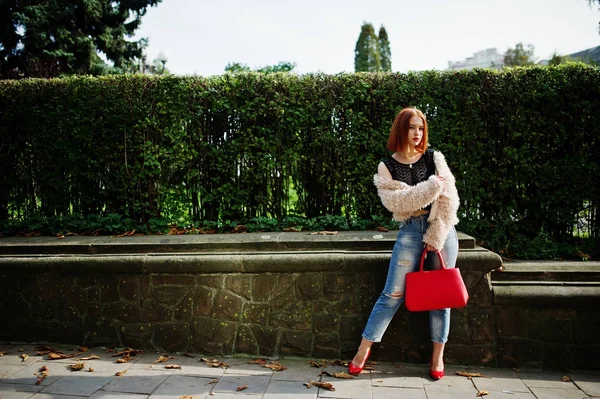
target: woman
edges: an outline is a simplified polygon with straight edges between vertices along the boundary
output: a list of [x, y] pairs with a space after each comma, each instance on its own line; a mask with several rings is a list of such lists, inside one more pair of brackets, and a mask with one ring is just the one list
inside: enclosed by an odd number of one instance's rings
[[[427, 150], [428, 142], [427, 122], [423, 112], [414, 108], [405, 108], [396, 117], [389, 136], [387, 147], [393, 154], [383, 159], [373, 180], [384, 206], [393, 213], [393, 218], [401, 224], [390, 262], [384, 290], [375, 304], [363, 333], [363, 338], [355, 356], [349, 365], [349, 373], [355, 375], [361, 372], [369, 356], [373, 342], [380, 342], [392, 318], [404, 299], [405, 278], [407, 273], [418, 270], [421, 256], [425, 248], [429, 251], [441, 251], [447, 267], [455, 267], [458, 250], [458, 242], [454, 225], [458, 223], [457, 212], [459, 201], [454, 178], [448, 167], [444, 157], [440, 152]], [[441, 309], [429, 312], [431, 339], [433, 343], [430, 376], [438, 381], [444, 376], [443, 350], [449, 334], [450, 309]], [[441, 266], [437, 256], [428, 256], [429, 268], [438, 270]]]

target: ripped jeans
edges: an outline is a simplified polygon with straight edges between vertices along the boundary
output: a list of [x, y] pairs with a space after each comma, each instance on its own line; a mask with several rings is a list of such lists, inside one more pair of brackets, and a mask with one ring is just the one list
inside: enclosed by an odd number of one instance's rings
[[[390, 261], [386, 283], [383, 291], [374, 306], [363, 333], [363, 338], [373, 342], [380, 342], [384, 333], [396, 312], [404, 300], [404, 294], [406, 273], [419, 270], [420, 259], [424, 248], [423, 236], [428, 226], [427, 218], [429, 214], [413, 217], [404, 222], [400, 222], [400, 228]], [[429, 311], [431, 341], [438, 343], [445, 343], [448, 339], [450, 323], [450, 308]], [[450, 231], [442, 249], [441, 253], [448, 268], [455, 268], [458, 251], [458, 241], [454, 226]], [[433, 253], [429, 253], [424, 265], [424, 270], [432, 270], [441, 268], [438, 256]]]

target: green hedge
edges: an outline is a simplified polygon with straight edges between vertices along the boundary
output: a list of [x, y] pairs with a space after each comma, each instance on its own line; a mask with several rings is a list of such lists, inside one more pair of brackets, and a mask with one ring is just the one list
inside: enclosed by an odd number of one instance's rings
[[401, 107], [416, 106], [428, 114], [431, 146], [444, 152], [455, 175], [462, 202], [460, 230], [476, 235], [499, 247], [508, 247], [513, 237], [538, 237], [544, 233], [557, 240], [570, 240], [576, 232], [598, 237], [600, 223], [600, 68], [574, 64], [556, 67], [387, 74], [296, 75], [286, 74], [229, 74], [213, 77], [152, 77], [142, 76], [80, 77], [50, 80], [0, 81], [0, 220], [16, 221], [37, 217], [61, 217], [118, 214], [140, 225], [152, 220], [238, 221], [242, 223], [257, 217], [281, 219], [293, 214], [311, 218], [328, 215], [343, 216], [349, 221], [388, 215], [378, 199], [371, 180], [380, 159], [387, 154], [385, 146], [393, 118]]

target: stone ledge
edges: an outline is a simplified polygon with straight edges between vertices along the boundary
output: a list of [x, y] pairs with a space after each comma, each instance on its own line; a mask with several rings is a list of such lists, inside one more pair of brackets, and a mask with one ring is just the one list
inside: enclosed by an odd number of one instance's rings
[[552, 285], [520, 285], [516, 282], [509, 285], [501, 285], [493, 284], [494, 303], [496, 306], [517, 305], [523, 307], [529, 306], [534, 307], [555, 307], [559, 308], [572, 307], [589, 307], [596, 308], [600, 302], [600, 285], [594, 282], [588, 283], [581, 282], [576, 284], [568, 285], [564, 285], [559, 283]]
[[[175, 273], [179, 274], [194, 273], [288, 273], [335, 271], [340, 272], [370, 271], [378, 269], [383, 272], [388, 265], [391, 254], [391, 248], [385, 251], [345, 251], [333, 250], [292, 252], [241, 252], [191, 253], [105, 254], [92, 255], [68, 254], [17, 255], [0, 255], [0, 273], [9, 274], [42, 273], [75, 274], [156, 273]], [[488, 272], [501, 266], [501, 257], [483, 248], [459, 250], [457, 264], [461, 271], [483, 271]]]
[[[333, 235], [313, 235], [303, 232], [296, 233], [276, 232], [233, 234], [187, 235], [165, 235], [122, 237], [107, 237], [69, 236], [64, 239], [58, 239], [54, 237], [33, 237], [29, 238], [13, 237], [0, 239], [0, 255], [35, 254], [77, 254], [160, 253], [217, 252], [240, 252], [326, 250], [336, 249], [350, 251], [391, 250], [397, 237], [397, 230], [388, 232], [370, 231], [343, 231]], [[459, 232], [459, 248], [464, 249], [472, 249], [476, 247], [474, 238]]]

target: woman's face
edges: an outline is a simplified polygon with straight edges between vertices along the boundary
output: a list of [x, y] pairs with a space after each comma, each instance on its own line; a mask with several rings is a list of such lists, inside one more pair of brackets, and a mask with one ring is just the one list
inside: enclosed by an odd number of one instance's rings
[[418, 116], [413, 116], [410, 120], [410, 125], [408, 133], [409, 150], [413, 150], [417, 146], [418, 146], [421, 141], [423, 137], [424, 129], [424, 125], [422, 119]]

